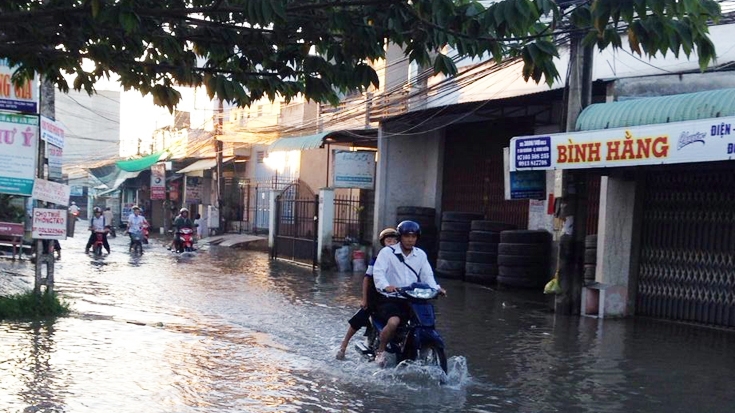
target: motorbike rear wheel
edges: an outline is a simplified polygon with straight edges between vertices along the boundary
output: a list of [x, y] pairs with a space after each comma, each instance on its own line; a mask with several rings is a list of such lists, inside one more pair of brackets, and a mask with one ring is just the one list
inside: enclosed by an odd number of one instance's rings
[[102, 245], [100, 244], [96, 244], [93, 249], [93, 253], [97, 256], [101, 256], [102, 254]]
[[446, 356], [443, 349], [438, 347], [434, 344], [428, 344], [421, 348], [418, 352], [418, 360], [428, 365], [432, 365], [441, 367], [445, 374], [447, 372], [447, 361]]

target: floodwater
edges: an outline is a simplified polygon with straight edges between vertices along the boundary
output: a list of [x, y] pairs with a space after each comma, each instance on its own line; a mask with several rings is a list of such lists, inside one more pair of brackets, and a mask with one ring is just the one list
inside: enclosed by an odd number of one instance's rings
[[57, 290], [74, 308], [70, 316], [47, 322], [0, 322], [0, 412], [475, 412], [722, 412], [735, 410], [735, 394], [730, 387], [735, 369], [735, 333], [642, 319], [618, 321], [552, 316], [541, 295], [497, 290], [441, 279], [450, 296], [437, 301], [438, 327], [448, 345], [449, 373], [445, 379], [436, 369], [416, 366], [382, 369], [362, 360], [352, 347], [343, 362], [333, 358], [347, 326], [346, 321], [359, 304], [360, 275], [325, 272], [315, 275], [308, 269], [281, 262], [271, 262], [265, 253], [212, 247], [188, 257], [176, 257], [154, 240], [140, 259], [125, 253], [124, 238], [111, 239], [113, 254], [96, 260], [82, 252], [85, 239], [79, 237], [62, 242], [64, 258], [57, 264]]

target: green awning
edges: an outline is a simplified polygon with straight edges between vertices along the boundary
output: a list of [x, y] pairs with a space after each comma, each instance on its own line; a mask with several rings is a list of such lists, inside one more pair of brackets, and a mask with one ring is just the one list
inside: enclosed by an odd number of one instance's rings
[[285, 138], [278, 139], [269, 146], [268, 151], [270, 153], [280, 151], [298, 151], [312, 149], [317, 149], [323, 146], [324, 140], [331, 132], [323, 132], [317, 134], [305, 136]]
[[576, 131], [584, 131], [625, 127], [685, 121], [730, 116], [735, 116], [735, 89], [720, 89], [709, 91], [666, 96], [642, 98], [616, 102], [595, 104], [588, 106], [577, 118]]
[[162, 152], [155, 153], [150, 155], [135, 159], [119, 161], [116, 162], [117, 167], [124, 171], [131, 172], [135, 172], [144, 170], [149, 168], [153, 165], [159, 161], [166, 152], [162, 150]]

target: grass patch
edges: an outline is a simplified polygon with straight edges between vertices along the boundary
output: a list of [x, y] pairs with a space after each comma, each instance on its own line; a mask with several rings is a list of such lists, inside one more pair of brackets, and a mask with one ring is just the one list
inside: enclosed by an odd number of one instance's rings
[[46, 291], [39, 296], [31, 292], [23, 293], [5, 297], [0, 297], [0, 320], [9, 319], [31, 319], [60, 316], [67, 315], [70, 311], [70, 307], [68, 303], [58, 298], [57, 294]]

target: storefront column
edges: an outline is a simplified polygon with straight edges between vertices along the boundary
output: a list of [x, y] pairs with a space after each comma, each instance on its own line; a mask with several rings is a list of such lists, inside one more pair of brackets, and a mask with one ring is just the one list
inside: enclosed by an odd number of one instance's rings
[[631, 256], [634, 225], [636, 184], [634, 180], [615, 177], [603, 176], [601, 180], [599, 214], [596, 277], [596, 284], [585, 286], [582, 299], [582, 314], [597, 316], [601, 318], [620, 317], [628, 315], [629, 284], [631, 269]]
[[334, 189], [325, 188], [320, 190], [319, 197], [318, 224], [318, 237], [317, 242], [318, 260], [319, 264], [329, 260], [331, 253], [331, 247], [333, 235], [335, 205], [334, 207]]

